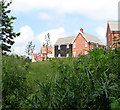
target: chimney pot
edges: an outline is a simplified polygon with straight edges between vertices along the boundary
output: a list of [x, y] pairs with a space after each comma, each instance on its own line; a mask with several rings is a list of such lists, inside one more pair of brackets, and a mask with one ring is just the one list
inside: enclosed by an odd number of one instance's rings
[[83, 33], [83, 29], [81, 27], [80, 31]]

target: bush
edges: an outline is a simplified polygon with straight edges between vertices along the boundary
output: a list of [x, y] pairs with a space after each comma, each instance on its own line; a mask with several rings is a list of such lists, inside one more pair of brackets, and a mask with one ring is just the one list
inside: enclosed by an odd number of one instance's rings
[[116, 109], [120, 107], [120, 95], [119, 97], [120, 89], [120, 76], [119, 72], [120, 70], [119, 65], [120, 59], [120, 48], [116, 48], [115, 50], [99, 49], [95, 49], [89, 52], [89, 56], [81, 56], [77, 58], [60, 59], [51, 61], [53, 65], [53, 67], [57, 69], [59, 73], [59, 76], [57, 80], [53, 81], [52, 79], [42, 83], [37, 82], [37, 85], [38, 83], [40, 89], [36, 93], [31, 95], [32, 96], [27, 99], [28, 101], [30, 109], [31, 108], [51, 108], [56, 109], [58, 108], [62, 110], [63, 109], [88, 109], [92, 110], [96, 109], [101, 110], [107, 110], [113, 108], [115, 108], [115, 102], [117, 102], [117, 106]]
[[28, 88], [26, 80], [26, 74], [28, 73], [29, 65], [29, 61], [23, 57], [22, 56], [20, 57], [16, 55], [15, 56], [13, 55], [9, 56], [5, 55], [3, 55], [2, 60], [2, 107], [3, 109], [8, 108], [21, 108], [24, 102], [23, 101], [24, 98], [27, 97], [28, 93]]

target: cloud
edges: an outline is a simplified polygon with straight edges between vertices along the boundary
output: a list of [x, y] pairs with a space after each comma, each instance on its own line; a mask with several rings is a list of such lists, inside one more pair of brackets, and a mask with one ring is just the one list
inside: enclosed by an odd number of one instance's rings
[[[89, 17], [93, 19], [117, 19], [118, 11], [118, 1], [120, 0], [98, 0], [100, 1], [96, 0], [13, 0], [13, 2], [12, 7], [11, 5], [12, 10], [20, 12], [18, 11], [20, 11], [24, 12], [34, 10], [38, 10], [43, 9], [56, 12], [57, 13], [65, 13], [63, 14], [70, 13], [76, 13]], [[43, 16], [48, 17], [48, 15], [45, 15]]]
[[20, 30], [19, 32], [21, 33], [19, 37], [15, 38], [15, 43], [18, 44], [25, 44], [32, 40], [33, 40], [34, 36], [34, 34], [32, 30], [29, 26], [25, 25], [27, 26], [23, 26]]
[[19, 32], [21, 33], [19, 37], [18, 35], [18, 37], [14, 39], [15, 43], [12, 48], [12, 50], [14, 54], [25, 55], [25, 49], [28, 43], [28, 42], [33, 41], [34, 37], [34, 34], [32, 30], [29, 26], [26, 25], [26, 26], [21, 27], [20, 31]]
[[97, 27], [96, 30], [96, 32], [100, 40], [105, 44], [106, 44], [106, 29], [103, 27]]
[[50, 36], [50, 40], [52, 45], [54, 45], [58, 38], [65, 37], [66, 36], [64, 30], [64, 28], [62, 27], [59, 28], [50, 30], [43, 32], [37, 36], [37, 38], [40, 42], [42, 45], [45, 39], [45, 34], [46, 36], [49, 32]]

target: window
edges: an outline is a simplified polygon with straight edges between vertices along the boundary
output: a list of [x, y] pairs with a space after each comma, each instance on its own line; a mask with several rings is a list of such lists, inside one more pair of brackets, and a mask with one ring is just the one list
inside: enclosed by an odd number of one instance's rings
[[76, 43], [74, 43], [74, 48], [76, 48]]
[[69, 57], [69, 54], [67, 52], [66, 57]]
[[96, 47], [98, 47], [98, 44], [96, 44]]
[[60, 46], [58, 46], [58, 50], [60, 50]]
[[110, 32], [108, 35], [108, 39], [110, 42]]
[[87, 55], [87, 51], [85, 51], [85, 55]]
[[87, 47], [87, 42], [85, 42], [85, 47]]
[[91, 44], [91, 49], [93, 49], [93, 44]]
[[67, 48], [69, 48], [69, 44], [68, 43]]
[[75, 57], [76, 56], [76, 52], [73, 52], [73, 56]]
[[59, 55], [58, 53], [58, 57], [61, 57], [60, 53]]

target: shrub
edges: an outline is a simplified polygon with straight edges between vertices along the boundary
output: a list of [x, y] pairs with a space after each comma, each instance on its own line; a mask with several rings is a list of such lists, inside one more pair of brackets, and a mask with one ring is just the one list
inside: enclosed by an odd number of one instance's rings
[[27, 100], [30, 108], [37, 108], [62, 109], [85, 109], [96, 110], [94, 109], [101, 110], [107, 110], [115, 107], [117, 101], [117, 105], [116, 109], [119, 108], [120, 104], [120, 96], [119, 98], [120, 88], [119, 78], [120, 76], [119, 72], [120, 70], [119, 66], [120, 56], [120, 48], [116, 48], [115, 50], [101, 49], [97, 49], [97, 48], [91, 51], [90, 51], [88, 56], [84, 56], [84, 55], [77, 58], [59, 59], [57, 59], [50, 62], [54, 65], [52, 66], [57, 69], [59, 73], [58, 79], [54, 81], [52, 79], [50, 80], [46, 80], [46, 81], [42, 83], [36, 82], [39, 86], [40, 90], [30, 96]]
[[22, 99], [26, 97], [27, 95], [28, 90], [26, 79], [26, 75], [28, 72], [29, 65], [29, 61], [23, 57], [22, 56], [20, 57], [16, 55], [15, 56], [13, 55], [9, 56], [5, 55], [3, 55], [2, 60], [2, 107], [3, 109], [8, 108], [21, 108], [23, 104]]

